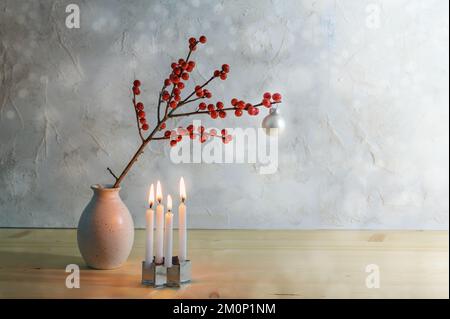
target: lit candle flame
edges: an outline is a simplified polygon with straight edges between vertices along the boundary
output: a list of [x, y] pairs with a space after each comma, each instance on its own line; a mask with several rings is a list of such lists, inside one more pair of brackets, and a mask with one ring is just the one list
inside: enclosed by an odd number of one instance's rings
[[159, 204], [160, 202], [161, 204], [162, 198], [162, 193], [160, 181], [158, 179], [156, 189], [156, 198]]
[[151, 184], [149, 192], [148, 203], [149, 203], [149, 207], [152, 208], [155, 201], [154, 186], [155, 185]]
[[168, 212], [171, 212], [172, 208], [172, 200], [171, 195], [168, 195], [167, 198], [167, 206]]
[[184, 202], [186, 199], [186, 193], [184, 179], [185, 178], [181, 177], [180, 182], [180, 197], [182, 202]]

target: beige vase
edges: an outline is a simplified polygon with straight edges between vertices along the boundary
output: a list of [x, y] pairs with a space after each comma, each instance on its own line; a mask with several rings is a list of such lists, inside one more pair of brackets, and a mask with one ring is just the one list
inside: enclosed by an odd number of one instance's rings
[[120, 267], [127, 259], [132, 249], [134, 238], [134, 226], [132, 218], [129, 211], [121, 199], [119, 195], [120, 188], [113, 188], [97, 184], [91, 187], [94, 193], [90, 201], [84, 210], [79, 221], [77, 234], [78, 246], [82, 256], [89, 267], [97, 269], [112, 269]]

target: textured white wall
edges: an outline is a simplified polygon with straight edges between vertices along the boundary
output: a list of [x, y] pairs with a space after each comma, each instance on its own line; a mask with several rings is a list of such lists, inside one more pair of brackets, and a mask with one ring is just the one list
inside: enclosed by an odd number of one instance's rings
[[[168, 146], [154, 145], [144, 155], [123, 184], [122, 195], [138, 227], [144, 224], [144, 202], [149, 182], [160, 178], [176, 194], [178, 177], [184, 175], [188, 185], [190, 224], [195, 228], [393, 228], [448, 229], [449, 201], [448, 42], [449, 38], [448, 1], [356, 1], [205, 1], [34, 1], [0, 0], [0, 226], [25, 226], [74, 227], [91, 194], [89, 184], [111, 182], [105, 166], [120, 170], [138, 144], [128, 86], [136, 75], [144, 84], [143, 100], [148, 106], [155, 101], [157, 92], [172, 60], [185, 55], [187, 37], [206, 34], [210, 42], [194, 54], [199, 66], [192, 76], [200, 83], [215, 66], [228, 61], [233, 66], [229, 81], [213, 84], [214, 93], [228, 100], [235, 95], [254, 100], [265, 90], [282, 92], [285, 98], [282, 108], [289, 126], [280, 143], [279, 172], [273, 175], [259, 175], [252, 164], [215, 165], [193, 164], [174, 165], [168, 160]], [[65, 8], [68, 3], [78, 3], [81, 10], [81, 29], [67, 29]], [[226, 121], [229, 126], [258, 126], [261, 119], [246, 117]]]

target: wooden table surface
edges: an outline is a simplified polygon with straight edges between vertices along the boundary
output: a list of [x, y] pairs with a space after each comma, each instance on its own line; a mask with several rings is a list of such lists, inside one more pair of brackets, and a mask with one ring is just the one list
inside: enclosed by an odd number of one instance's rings
[[[193, 265], [193, 282], [178, 289], [168, 288], [156, 289], [140, 286], [141, 262], [144, 252], [144, 230], [137, 230], [134, 247], [127, 263], [121, 269], [106, 271], [89, 269], [84, 264], [77, 247], [75, 230], [51, 229], [0, 229], [0, 298], [382, 298], [449, 298], [449, 236], [447, 231], [320, 231], [210, 230], [190, 230], [189, 235], [189, 250]], [[65, 284], [67, 274], [64, 268], [69, 264], [81, 265], [80, 288], [68, 289]], [[377, 264], [380, 272], [380, 288], [366, 288], [366, 266], [370, 264]]]

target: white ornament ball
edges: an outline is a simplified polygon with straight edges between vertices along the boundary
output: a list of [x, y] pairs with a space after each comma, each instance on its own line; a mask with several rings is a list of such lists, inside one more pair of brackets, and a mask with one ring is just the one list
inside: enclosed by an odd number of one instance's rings
[[277, 136], [283, 132], [285, 128], [285, 122], [284, 118], [280, 115], [280, 111], [278, 109], [272, 108], [271, 108], [269, 114], [263, 119], [262, 123], [262, 127], [267, 135], [270, 136]]

